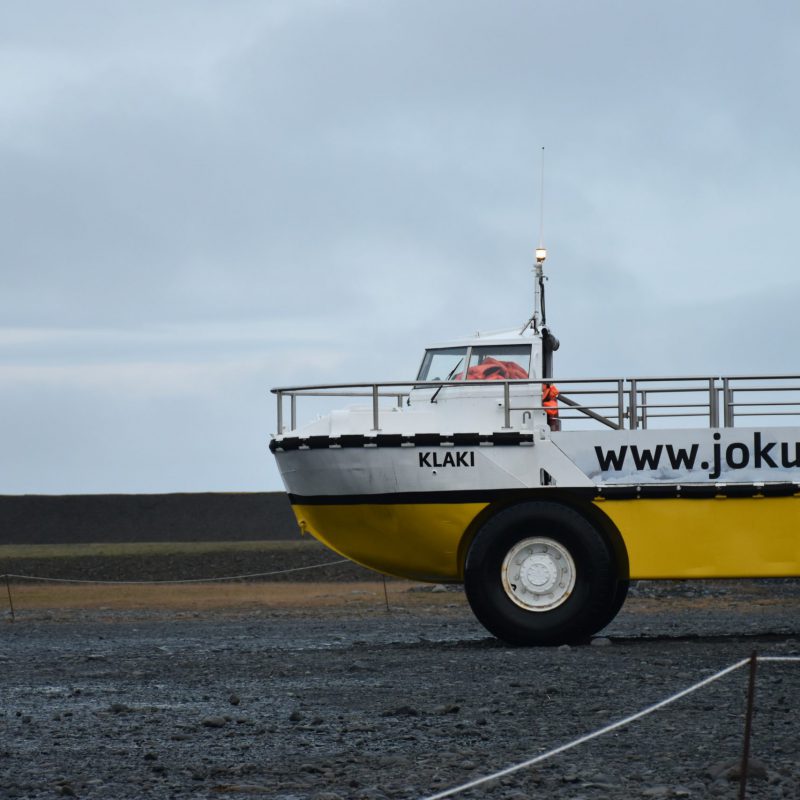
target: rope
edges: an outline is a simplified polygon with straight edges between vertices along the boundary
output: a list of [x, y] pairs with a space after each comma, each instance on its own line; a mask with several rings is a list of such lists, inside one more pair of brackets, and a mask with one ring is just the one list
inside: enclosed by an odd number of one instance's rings
[[167, 585], [218, 582], [279, 575], [331, 566], [349, 562], [348, 558], [319, 564], [292, 568], [268, 572], [211, 578], [203, 578], [176, 580], [124, 581], [80, 579], [57, 578], [7, 573], [0, 576], [7, 579], [12, 578], [23, 580], [62, 583], [116, 585]]
[[[531, 766], [629, 724], [650, 714], [750, 663], [750, 657], [741, 660], [693, 685], [670, 696], [638, 712], [608, 725], [600, 729], [540, 755], [491, 774], [433, 795], [427, 796], [422, 800], [439, 800], [459, 793], [499, 778], [504, 777]], [[784, 659], [788, 660], [792, 657], [771, 657], [772, 660]], [[760, 661], [768, 658], [759, 658]]]
[[800, 662], [800, 656], [757, 656], [757, 661], [772, 662]]

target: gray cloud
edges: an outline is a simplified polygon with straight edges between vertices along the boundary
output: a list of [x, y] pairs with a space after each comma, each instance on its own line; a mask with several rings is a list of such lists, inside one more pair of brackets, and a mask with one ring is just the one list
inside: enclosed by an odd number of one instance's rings
[[538, 148], [547, 145], [545, 237], [550, 250], [548, 311], [563, 344], [559, 364], [568, 375], [645, 372], [792, 370], [793, 310], [797, 296], [793, 237], [798, 203], [800, 116], [792, 85], [800, 63], [800, 13], [791, 4], [711, 3], [495, 3], [450, 2], [92, 3], [7, 5], [0, 12], [0, 408], [3, 449], [12, 456], [0, 476], [0, 491], [117, 491], [278, 487], [264, 444], [273, 424], [269, 385], [322, 380], [405, 377], [415, 370], [423, 345], [475, 330], [519, 325], [530, 313], [530, 255], [538, 237]]

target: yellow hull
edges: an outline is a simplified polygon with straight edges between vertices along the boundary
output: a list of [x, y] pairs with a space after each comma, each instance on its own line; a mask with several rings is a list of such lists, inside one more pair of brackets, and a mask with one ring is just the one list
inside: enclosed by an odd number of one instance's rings
[[387, 574], [423, 581], [458, 581], [462, 580], [463, 556], [459, 549], [470, 524], [489, 503], [449, 503], [445, 504], [373, 504], [335, 505], [297, 505], [293, 507], [300, 526], [333, 550], [360, 564]]
[[[631, 579], [767, 577], [800, 576], [800, 496], [765, 498], [655, 499], [597, 500], [594, 505], [609, 517], [619, 531], [627, 549]], [[300, 527], [335, 551], [356, 562], [381, 572], [417, 580], [451, 582], [462, 581], [464, 556], [474, 530], [483, 521], [477, 517], [490, 505], [486, 502], [448, 503], [340, 504], [296, 504], [293, 508]]]
[[684, 578], [785, 577], [800, 575], [800, 496], [767, 498], [763, 497], [739, 498], [607, 500], [596, 504], [614, 523], [621, 534], [628, 551], [631, 579]]

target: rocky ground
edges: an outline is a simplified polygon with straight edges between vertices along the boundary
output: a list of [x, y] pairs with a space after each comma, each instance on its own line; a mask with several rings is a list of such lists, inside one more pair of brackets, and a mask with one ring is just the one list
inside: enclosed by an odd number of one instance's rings
[[[639, 584], [616, 621], [589, 645], [546, 649], [512, 649], [489, 637], [473, 619], [460, 593], [414, 589], [393, 595], [390, 613], [374, 602], [361, 602], [353, 584], [342, 583], [342, 602], [326, 608], [236, 609], [205, 611], [22, 610], [0, 630], [0, 798], [267, 798], [323, 800], [425, 797], [534, 756], [641, 709], [749, 655], [753, 649], [764, 655], [800, 655], [800, 584], [793, 581], [742, 582]], [[459, 795], [466, 798], [584, 798], [736, 798], [739, 789], [730, 767], [741, 754], [747, 673], [742, 669], [648, 717], [534, 766]], [[800, 664], [759, 664], [752, 749], [756, 758], [748, 798], [800, 798], [799, 708]]]

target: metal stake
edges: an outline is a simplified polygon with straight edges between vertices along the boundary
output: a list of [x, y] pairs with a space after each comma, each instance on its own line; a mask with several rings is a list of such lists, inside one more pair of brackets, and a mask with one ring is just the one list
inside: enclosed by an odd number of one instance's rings
[[386, 576], [382, 575], [385, 600], [386, 610], [387, 613], [390, 613], [390, 610], [388, 598], [388, 594], [386, 580]]
[[9, 574], [4, 574], [6, 584], [9, 602], [11, 614], [11, 619], [12, 623], [15, 622], [15, 613], [11, 591], [10, 587]]
[[742, 758], [740, 772], [739, 800], [744, 800], [745, 796], [748, 770], [754, 699], [756, 666], [757, 662], [757, 652], [753, 650], [750, 660], [747, 704]]

